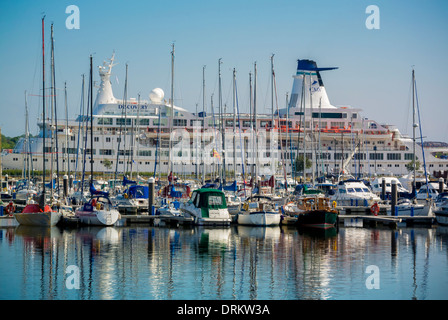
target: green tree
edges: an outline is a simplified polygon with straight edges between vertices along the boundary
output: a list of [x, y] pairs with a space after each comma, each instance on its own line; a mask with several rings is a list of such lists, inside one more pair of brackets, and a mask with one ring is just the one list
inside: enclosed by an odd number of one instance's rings
[[[296, 172], [303, 172], [303, 159], [304, 159], [303, 155], [299, 155], [296, 157], [295, 164], [295, 168]], [[306, 169], [307, 169], [311, 168], [312, 164], [312, 161], [307, 157], [305, 161], [305, 163]]]
[[110, 160], [106, 159], [104, 159], [103, 162], [104, 167], [109, 170], [112, 168], [112, 162]]
[[414, 171], [414, 161], [415, 163], [415, 169], [416, 171], [420, 169], [420, 161], [416, 160], [418, 161], [411, 160], [413, 161], [411, 161], [405, 165], [406, 169], [410, 172]]

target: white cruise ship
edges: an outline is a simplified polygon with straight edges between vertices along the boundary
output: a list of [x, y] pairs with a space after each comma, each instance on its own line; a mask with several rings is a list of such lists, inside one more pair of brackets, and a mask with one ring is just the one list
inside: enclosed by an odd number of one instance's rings
[[[94, 172], [154, 172], [157, 160], [156, 173], [199, 174], [215, 172], [225, 164], [228, 176], [227, 181], [233, 180], [233, 172], [242, 173], [249, 173], [255, 168], [257, 176], [277, 174], [291, 176], [296, 157], [305, 153], [312, 162], [312, 167], [307, 169], [307, 176], [342, 172], [354, 175], [403, 175], [408, 173], [406, 166], [413, 158], [413, 138], [404, 135], [394, 126], [363, 118], [361, 109], [331, 106], [320, 73], [338, 68], [319, 68], [313, 60], [298, 60], [297, 72], [293, 77], [293, 84], [288, 107], [271, 114], [240, 114], [237, 110], [219, 115], [216, 108], [202, 111], [195, 114], [166, 101], [163, 90], [157, 87], [149, 95], [149, 100], [131, 98], [126, 101], [115, 98], [110, 79], [114, 60], [114, 56], [98, 68], [101, 81], [93, 108], [93, 136]], [[85, 127], [90, 128], [90, 119], [80, 114], [77, 119], [68, 121], [62, 120], [57, 123], [58, 149], [54, 145], [55, 135], [47, 121], [46, 144], [48, 153], [58, 153], [59, 170], [66, 170], [68, 165], [71, 172], [82, 170], [83, 150], [87, 150], [87, 168], [90, 168], [90, 138], [85, 139]], [[42, 170], [42, 138], [44, 129], [39, 121], [40, 134], [29, 141], [20, 140], [13, 152], [2, 156], [2, 169], [22, 169], [28, 153], [33, 170]], [[427, 170], [431, 175], [444, 174], [448, 171], [448, 148], [430, 147], [424, 149]], [[423, 165], [422, 148], [417, 144], [415, 150], [417, 158]], [[26, 145], [30, 146], [30, 152], [26, 153]], [[220, 131], [221, 123], [226, 130]]]

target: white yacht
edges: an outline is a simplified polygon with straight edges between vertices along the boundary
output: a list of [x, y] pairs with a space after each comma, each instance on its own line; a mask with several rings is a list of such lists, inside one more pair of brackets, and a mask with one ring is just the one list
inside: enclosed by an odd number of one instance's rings
[[343, 180], [339, 182], [335, 190], [335, 194], [330, 197], [331, 202], [336, 201], [337, 206], [371, 206], [375, 203], [381, 201], [380, 197], [371, 191], [363, 181], [354, 179], [347, 180]]
[[383, 177], [379, 177], [374, 180], [371, 184], [372, 190], [375, 194], [380, 195], [381, 195], [382, 191], [382, 187], [383, 179], [385, 182], [385, 192], [386, 194], [390, 194], [392, 190], [392, 183], [395, 182], [397, 186], [397, 192], [398, 194], [403, 193], [410, 193], [408, 192], [410, 191], [403, 187], [401, 183], [398, 178], [391, 176], [387, 176]]

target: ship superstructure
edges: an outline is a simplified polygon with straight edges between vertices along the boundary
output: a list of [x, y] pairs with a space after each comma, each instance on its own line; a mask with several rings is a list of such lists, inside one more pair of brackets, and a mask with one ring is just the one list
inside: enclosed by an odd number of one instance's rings
[[[167, 101], [163, 90], [159, 88], [152, 90], [148, 100], [130, 98], [125, 101], [114, 97], [110, 78], [114, 64], [114, 55], [98, 69], [101, 80], [93, 110], [93, 136], [94, 172], [120, 173], [128, 172], [170, 173], [201, 176], [226, 172], [228, 182], [237, 174], [245, 173], [269, 176], [273, 174], [302, 175], [301, 170], [294, 170], [300, 158], [304, 156], [311, 160], [312, 166], [306, 169], [307, 176], [314, 175], [349, 173], [353, 175], [403, 175], [408, 173], [406, 165], [414, 159], [412, 138], [405, 136], [393, 125], [381, 124], [374, 120], [363, 118], [360, 109], [349, 107], [338, 107], [331, 105], [324, 86], [321, 73], [337, 68], [319, 68], [313, 60], [299, 60], [288, 106], [272, 114], [245, 114], [206, 112], [192, 113]], [[55, 129], [49, 125], [43, 129], [42, 120], [38, 122], [40, 134], [26, 143], [22, 138], [11, 154], [2, 155], [3, 169], [22, 169], [26, 158], [30, 153], [33, 170], [42, 170], [42, 151], [43, 130], [47, 130], [47, 153], [54, 153], [58, 149], [58, 157], [53, 157], [53, 161], [59, 161], [60, 170], [73, 172], [82, 170], [84, 160], [90, 164], [90, 139], [86, 139], [85, 131], [90, 122], [87, 116], [79, 115], [76, 120], [60, 121]], [[448, 171], [448, 162], [446, 158], [447, 148], [435, 148], [425, 150], [427, 171], [431, 174]], [[421, 148], [415, 150], [417, 160], [423, 160]], [[54, 148], [55, 134], [58, 135], [59, 147]], [[87, 153], [85, 160], [83, 156], [85, 149]], [[221, 170], [225, 162], [226, 168]]]

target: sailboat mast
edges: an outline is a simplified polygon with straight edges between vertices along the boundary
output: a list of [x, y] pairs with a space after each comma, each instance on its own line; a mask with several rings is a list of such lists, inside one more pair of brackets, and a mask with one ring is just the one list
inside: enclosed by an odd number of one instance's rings
[[[276, 127], [274, 125], [274, 68], [273, 61], [274, 55], [273, 53], [270, 59], [271, 61], [271, 118], [272, 116], [271, 128], [272, 128]], [[288, 109], [289, 111], [289, 108]]]
[[417, 126], [415, 116], [416, 116], [415, 103], [415, 73], [413, 68], [412, 73], [412, 96], [413, 116], [413, 183], [412, 187], [413, 197], [415, 197], [416, 193], [416, 142], [415, 131]]
[[[58, 188], [58, 194], [60, 189], [59, 186], [59, 159], [58, 154], [59, 156], [58, 137], [58, 132], [57, 125], [58, 127], [57, 116], [57, 107], [56, 90], [55, 71], [55, 67], [54, 44], [54, 39], [53, 24], [51, 24], [51, 44], [52, 78], [52, 93], [54, 113], [54, 128], [52, 136], [52, 141], [55, 140], [55, 146], [54, 150], [56, 158], [56, 181]], [[53, 176], [51, 180], [53, 182]], [[52, 191], [53, 189], [53, 183], [52, 185]], [[54, 138], [53, 136], [54, 133]]]
[[173, 125], [174, 109], [174, 58], [175, 50], [174, 43], [172, 44], [171, 61], [171, 102], [171, 109], [169, 125], [170, 131], [169, 129], [170, 134], [169, 145], [169, 161], [168, 163], [169, 167], [168, 174], [169, 174], [173, 171], [172, 156], [172, 143], [171, 134]]
[[[206, 118], [205, 105], [205, 101], [206, 97], [205, 92], [205, 70], [206, 66], [204, 64], [203, 69], [203, 76], [202, 83], [203, 81], [202, 97], [202, 101], [203, 117], [202, 122], [203, 134], [202, 132], [201, 137], [203, 137], [203, 135], [205, 132], [205, 122]], [[206, 166], [205, 162], [203, 148], [204, 150], [205, 145], [200, 149], [202, 150], [201, 153], [203, 169], [202, 183], [204, 184], [205, 183], [206, 171]]]
[[25, 154], [24, 169], [22, 175], [23, 178], [28, 179], [28, 181], [30, 181], [29, 176], [29, 170], [30, 172], [29, 164], [30, 166], [29, 156], [30, 150], [28, 149], [29, 143], [28, 119], [28, 114], [27, 97], [27, 93], [25, 90], [25, 144]]
[[[250, 126], [252, 136], [253, 136], [254, 130], [254, 125], [252, 117], [253, 117], [253, 103], [252, 92], [253, 94], [252, 85], [252, 74], [253, 73], [249, 72], [249, 93], [250, 97], [249, 97], [250, 117], [251, 117]], [[253, 181], [255, 181], [254, 178], [255, 171], [254, 166], [255, 163], [254, 158], [255, 146], [253, 142], [252, 145], [252, 154], [251, 152], [252, 158], [252, 164], [250, 172], [251, 172], [251, 177]]]
[[253, 98], [254, 118], [254, 129], [255, 127], [254, 134], [255, 156], [254, 171], [255, 179], [257, 179], [258, 175], [258, 131], [257, 120], [256, 99], [257, 79], [257, 65], [255, 61], [254, 66], [254, 91]]
[[45, 111], [45, 57], [44, 34], [44, 23], [45, 15], [42, 19], [42, 90], [43, 112], [43, 127], [42, 125], [43, 131], [43, 165], [42, 163], [43, 171], [43, 186], [42, 193], [43, 203], [40, 205], [44, 206], [45, 204], [45, 193], [46, 189], [45, 185], [46, 179], [45, 180], [46, 168], [45, 164], [46, 156], [45, 158], [46, 150], [46, 125], [45, 116], [46, 118]]
[[66, 130], [65, 135], [66, 139], [66, 145], [65, 156], [67, 163], [66, 170], [66, 174], [69, 175], [70, 175], [70, 158], [68, 150], [69, 145], [68, 138], [69, 133], [68, 118], [68, 113], [67, 94], [67, 90], [66, 81], [64, 84], [64, 94], [65, 106], [66, 126]]
[[234, 181], [236, 181], [236, 90], [236, 71], [234, 67], [233, 72], [233, 155]]
[[226, 179], [226, 175], [225, 146], [225, 134], [224, 115], [222, 105], [222, 95], [221, 74], [221, 67], [222, 61], [221, 63], [222, 58], [221, 57], [218, 61], [219, 84], [218, 91], [218, 101], [219, 107], [218, 105], [220, 115], [219, 118], [220, 119], [219, 123], [221, 131], [222, 143], [222, 170], [221, 183], [225, 183]]
[[91, 172], [91, 182], [93, 185], [93, 72], [92, 59], [92, 55], [90, 55], [90, 128], [91, 132], [90, 141], [90, 150], [91, 158], [90, 156]]

